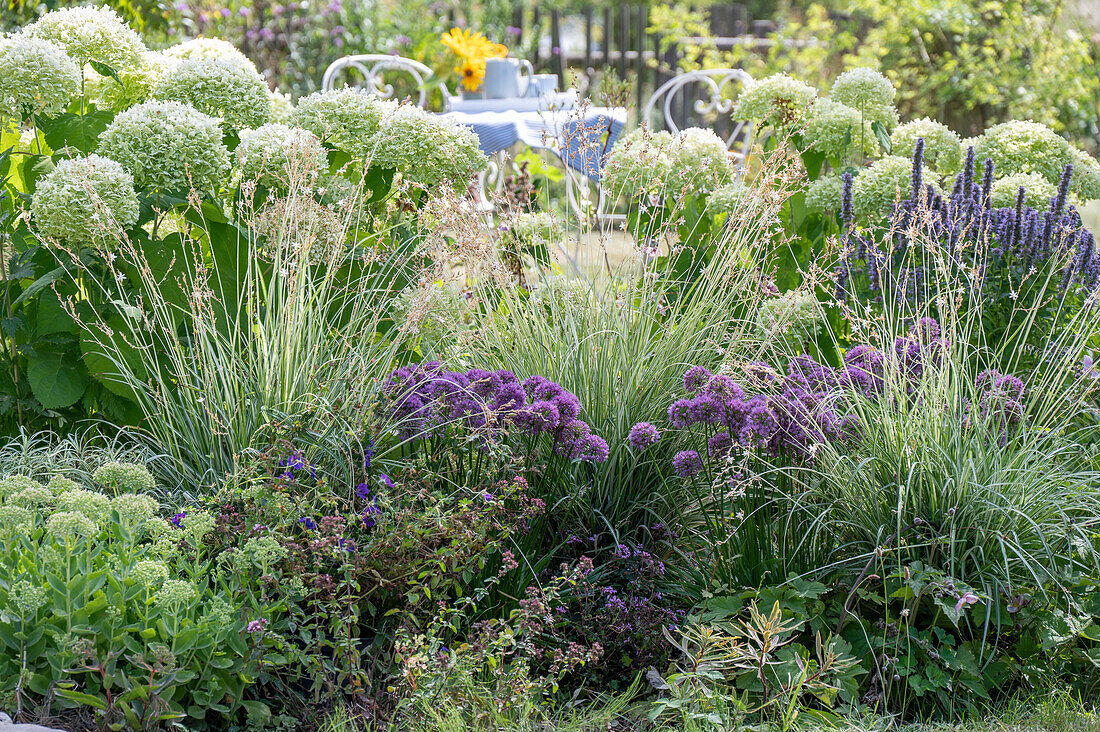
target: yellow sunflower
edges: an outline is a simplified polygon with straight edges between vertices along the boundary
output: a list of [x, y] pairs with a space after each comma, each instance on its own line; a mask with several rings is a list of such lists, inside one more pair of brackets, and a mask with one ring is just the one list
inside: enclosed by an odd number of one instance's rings
[[473, 91], [480, 87], [484, 79], [485, 73], [485, 60], [480, 58], [467, 58], [456, 69], [461, 77], [461, 85], [468, 91]]

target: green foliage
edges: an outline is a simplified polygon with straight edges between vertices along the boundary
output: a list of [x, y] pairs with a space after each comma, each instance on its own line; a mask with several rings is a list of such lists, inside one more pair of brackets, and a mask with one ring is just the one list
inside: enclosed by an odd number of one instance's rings
[[[254, 682], [261, 666], [255, 641], [245, 631], [249, 611], [240, 604], [239, 589], [207, 571], [202, 533], [180, 531], [148, 513], [135, 514], [123, 507], [133, 495], [107, 502], [108, 513], [96, 512], [88, 533], [72, 533], [63, 518], [79, 514], [54, 513], [51, 501], [23, 514], [23, 524], [12, 511], [14, 496], [6, 497], [0, 546], [0, 639], [6, 650], [0, 663], [4, 706], [17, 714], [70, 715], [91, 720], [101, 729], [159, 729], [170, 721], [191, 718], [193, 725], [233, 716], [242, 709], [245, 688]], [[80, 511], [97, 504], [88, 500], [101, 494], [68, 490], [59, 484], [55, 499]]]

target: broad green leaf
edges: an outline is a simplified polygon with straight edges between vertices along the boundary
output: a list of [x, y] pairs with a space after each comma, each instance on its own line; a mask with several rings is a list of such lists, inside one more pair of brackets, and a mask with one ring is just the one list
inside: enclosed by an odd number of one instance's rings
[[27, 378], [34, 395], [46, 409], [57, 409], [70, 406], [78, 401], [85, 391], [88, 381], [87, 371], [81, 362], [70, 354], [48, 351], [43, 351], [28, 357], [27, 365], [28, 371]]
[[40, 124], [46, 141], [53, 150], [60, 150], [65, 147], [71, 147], [85, 154], [94, 152], [98, 144], [98, 138], [114, 118], [114, 114], [108, 111], [94, 110], [83, 115], [64, 113], [53, 119], [44, 119]]

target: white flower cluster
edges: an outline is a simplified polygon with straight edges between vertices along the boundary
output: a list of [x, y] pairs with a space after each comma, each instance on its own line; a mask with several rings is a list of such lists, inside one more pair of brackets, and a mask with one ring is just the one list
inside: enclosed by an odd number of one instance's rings
[[53, 10], [23, 30], [27, 35], [52, 42], [64, 49], [67, 54], [83, 66], [90, 61], [101, 62], [117, 72], [139, 65], [146, 48], [141, 39], [113, 9], [105, 5], [101, 7], [83, 6]]
[[805, 204], [808, 210], [815, 213], [834, 213], [839, 212], [841, 207], [844, 187], [844, 181], [842, 175], [830, 175], [819, 178], [808, 185], [805, 195]]
[[5, 118], [17, 121], [37, 115], [53, 115], [63, 110], [73, 98], [80, 93], [81, 69], [60, 47], [49, 41], [20, 35], [0, 37], [0, 122]]
[[878, 71], [864, 67], [857, 67], [843, 72], [835, 79], [829, 94], [833, 100], [858, 110], [862, 113], [865, 119], [872, 122], [877, 121], [890, 128], [897, 124], [897, 113], [894, 107], [896, 91], [892, 83]]
[[604, 180], [610, 190], [641, 194], [649, 193], [677, 197], [707, 192], [728, 183], [734, 172], [734, 167], [725, 144], [713, 131], [697, 128], [686, 129], [674, 135], [664, 131], [651, 134], [646, 128], [639, 128], [616, 144], [608, 158], [604, 173]]
[[289, 196], [269, 200], [255, 217], [252, 227], [264, 240], [264, 250], [274, 260], [281, 263], [294, 265], [300, 262], [315, 264], [330, 263], [342, 256], [347, 234], [342, 220], [332, 209], [313, 200], [310, 196], [303, 194], [293, 194]]
[[108, 462], [96, 469], [92, 476], [93, 481], [96, 485], [118, 493], [147, 493], [155, 489], [156, 482], [149, 470], [144, 466], [136, 463]]
[[469, 129], [454, 122], [428, 113], [416, 106], [406, 104], [399, 107], [393, 114], [383, 118], [375, 139], [370, 157], [370, 164], [399, 171], [403, 179], [424, 188], [430, 188], [442, 182], [465, 183], [475, 172], [483, 167], [486, 159], [480, 150], [477, 136]]
[[822, 153], [831, 158], [845, 159], [850, 153], [860, 151], [874, 153], [877, 139], [873, 132], [870, 122], [864, 119], [858, 110], [830, 99], [820, 99], [814, 105], [803, 132], [803, 138], [814, 150]]
[[869, 166], [861, 170], [854, 180], [852, 188], [852, 206], [855, 217], [863, 222], [872, 221], [889, 216], [895, 203], [909, 198], [912, 181], [912, 161], [906, 158], [892, 155], [883, 157]]
[[793, 353], [802, 353], [806, 343], [815, 337], [819, 326], [820, 316], [820, 306], [816, 297], [812, 291], [792, 290], [779, 296], [766, 299], [760, 304], [757, 323], [765, 342], [778, 343], [787, 351]]
[[752, 82], [744, 89], [732, 114], [735, 119], [783, 127], [804, 119], [817, 96], [817, 89], [783, 72]]
[[310, 131], [279, 124], [266, 124], [255, 129], [242, 131], [240, 144], [235, 151], [238, 163], [246, 182], [255, 181], [260, 185], [274, 189], [287, 189], [294, 181], [308, 186], [314, 183], [326, 162], [325, 153], [317, 137]]
[[949, 175], [959, 171], [962, 159], [962, 147], [960, 139], [957, 134], [945, 125], [926, 117], [908, 122], [897, 127], [891, 134], [892, 154], [902, 157], [913, 158], [917, 139], [924, 139], [924, 162], [941, 175]]
[[295, 107], [290, 97], [276, 89], [271, 92], [271, 120], [275, 123], [290, 125], [293, 119]]
[[1071, 159], [1074, 167], [1071, 182], [1071, 189], [1076, 197], [1080, 200], [1085, 201], [1100, 199], [1100, 163], [1090, 155], [1074, 147], [1071, 151]]
[[565, 234], [564, 228], [559, 220], [548, 212], [527, 212], [518, 214], [509, 224], [509, 233], [516, 242], [523, 246], [547, 245], [556, 240], [560, 240]]
[[1050, 184], [1058, 185], [1066, 165], [1072, 161], [1071, 148], [1068, 142], [1045, 125], [1031, 121], [1015, 120], [996, 125], [988, 129], [977, 141], [975, 148], [975, 159], [982, 168], [987, 159], [992, 161], [995, 179], [1015, 173], [1040, 173]]
[[753, 190], [742, 182], [734, 182], [717, 188], [711, 192], [708, 198], [708, 207], [715, 212], [731, 213], [744, 210], [748, 207], [754, 194]]
[[203, 59], [218, 60], [235, 60], [251, 68], [256, 72], [256, 67], [249, 58], [231, 43], [222, 39], [199, 37], [171, 46], [162, 52], [168, 58], [179, 60]]
[[179, 62], [161, 52], [144, 53], [138, 65], [118, 72], [119, 81], [107, 76], [99, 77], [95, 82], [94, 94], [97, 106], [117, 113], [150, 98], [154, 86], [164, 73]]
[[139, 206], [131, 175], [116, 161], [93, 153], [87, 157], [63, 160], [38, 183], [32, 201], [32, 218], [40, 235], [46, 238], [61, 240], [72, 245], [110, 245], [119, 231], [133, 226], [138, 219]]
[[235, 132], [245, 128], [255, 128], [269, 121], [271, 114], [271, 95], [266, 83], [253, 66], [231, 58], [210, 59], [194, 58], [182, 61], [163, 72], [152, 88], [151, 94], [154, 98], [186, 103], [203, 113], [222, 118], [227, 130]]
[[991, 188], [991, 202], [994, 207], [1003, 208], [1015, 208], [1020, 187], [1025, 190], [1025, 205], [1041, 211], [1047, 210], [1050, 205], [1050, 201], [1057, 193], [1057, 188], [1038, 173], [1015, 173], [996, 180]]
[[219, 121], [194, 109], [188, 105], [173, 101], [147, 101], [120, 113], [100, 136], [98, 152], [122, 164], [133, 176], [138, 187], [169, 191], [187, 190], [193, 184], [199, 187], [218, 183], [229, 170], [229, 154], [222, 140], [223, 134]]
[[396, 103], [380, 99], [363, 89], [346, 87], [341, 89], [316, 92], [300, 99], [294, 113], [294, 120], [297, 125], [312, 132], [323, 141], [345, 151], [363, 161], [370, 161], [378, 134], [384, 120], [393, 115], [397, 108]]

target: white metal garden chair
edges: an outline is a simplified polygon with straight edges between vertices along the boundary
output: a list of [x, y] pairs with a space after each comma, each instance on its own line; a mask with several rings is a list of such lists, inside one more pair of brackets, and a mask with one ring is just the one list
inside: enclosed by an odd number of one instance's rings
[[[418, 106], [424, 107], [429, 103], [432, 87], [425, 84], [433, 75], [432, 70], [423, 63], [409, 58], [386, 54], [360, 54], [343, 57], [332, 62], [323, 73], [322, 88], [327, 91], [336, 88], [339, 78], [350, 69], [357, 71], [360, 78], [354, 79], [359, 86], [382, 98], [392, 98], [395, 92], [393, 84], [386, 82], [387, 72], [403, 74], [409, 76], [410, 88], [416, 92], [415, 100]], [[450, 93], [445, 84], [440, 81], [436, 87], [441, 91], [445, 104], [450, 98]]]

